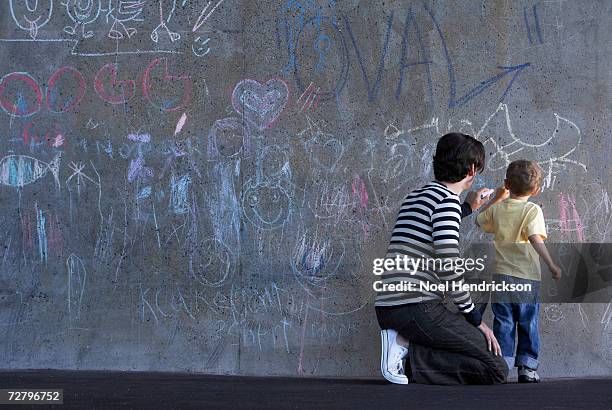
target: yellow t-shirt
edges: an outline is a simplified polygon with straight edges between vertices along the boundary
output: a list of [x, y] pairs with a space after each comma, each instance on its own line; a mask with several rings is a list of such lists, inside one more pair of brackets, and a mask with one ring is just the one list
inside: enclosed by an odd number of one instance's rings
[[483, 231], [495, 234], [494, 244], [496, 252], [495, 272], [516, 277], [534, 280], [541, 280], [541, 270], [539, 256], [533, 247], [529, 242], [528, 237], [535, 234], [541, 235], [542, 239], [547, 239], [546, 228], [542, 210], [538, 205], [528, 201], [509, 198], [488, 208], [477, 216], [477, 221]]

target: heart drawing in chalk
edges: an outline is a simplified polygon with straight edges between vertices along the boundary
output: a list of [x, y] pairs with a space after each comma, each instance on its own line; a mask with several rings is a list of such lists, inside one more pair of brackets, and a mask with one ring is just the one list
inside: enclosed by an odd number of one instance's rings
[[281, 79], [272, 79], [263, 84], [254, 80], [246, 79], [237, 84], [232, 94], [232, 104], [234, 108], [238, 113], [242, 114], [245, 120], [260, 130], [266, 129], [273, 123], [283, 110], [287, 102], [289, 90], [286, 84]]
[[305, 144], [305, 148], [310, 154], [311, 160], [324, 169], [330, 172], [334, 171], [343, 154], [344, 150], [341, 142], [332, 135], [323, 133], [319, 131], [315, 134], [313, 138]]

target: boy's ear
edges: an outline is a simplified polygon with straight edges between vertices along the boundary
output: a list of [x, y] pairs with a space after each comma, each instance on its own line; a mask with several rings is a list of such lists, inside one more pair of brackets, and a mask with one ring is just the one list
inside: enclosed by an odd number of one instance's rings
[[504, 179], [504, 187], [505, 189], [509, 189], [508, 186], [507, 179]]

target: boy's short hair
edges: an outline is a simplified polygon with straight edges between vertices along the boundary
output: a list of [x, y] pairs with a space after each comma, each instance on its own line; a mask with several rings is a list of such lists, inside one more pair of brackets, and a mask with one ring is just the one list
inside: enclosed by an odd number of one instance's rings
[[526, 160], [516, 160], [509, 164], [506, 173], [506, 186], [512, 194], [519, 196], [530, 194], [542, 184], [543, 174], [542, 168], [534, 161]]
[[441, 137], [437, 144], [436, 151], [433, 160], [433, 167], [436, 180], [447, 182], [458, 182], [466, 177], [470, 168], [474, 165], [477, 172], [482, 172], [485, 165], [485, 150], [482, 143], [469, 135], [460, 133], [448, 133]]

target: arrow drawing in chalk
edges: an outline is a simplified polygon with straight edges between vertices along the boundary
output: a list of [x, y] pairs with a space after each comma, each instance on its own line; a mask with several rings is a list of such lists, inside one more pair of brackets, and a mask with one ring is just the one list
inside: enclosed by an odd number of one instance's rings
[[209, 1], [200, 14], [192, 30], [192, 32], [196, 32], [213, 13], [223, 2], [225, 0], [219, 0], [217, 4], [206, 14], [206, 12], [211, 4], [213, 2]]
[[497, 66], [504, 71], [482, 82], [461, 97], [457, 99], [456, 85], [456, 81], [454, 69], [444, 36], [439, 24], [432, 12], [425, 4], [424, 7], [429, 14], [439, 36], [447, 64], [450, 87], [449, 108], [453, 108], [463, 105], [505, 77], [513, 73], [514, 74], [505, 89], [499, 101], [501, 103], [505, 98], [518, 74], [531, 65], [530, 63], [526, 63], [514, 66]]
[[503, 78], [514, 73], [507, 85], [499, 101], [502, 102], [506, 96], [515, 80], [522, 70], [530, 66], [530, 63], [525, 63], [520, 65], [504, 67], [505, 66], [498, 66], [497, 68], [503, 70], [500, 73], [482, 82], [477, 86], [473, 88], [460, 98], [455, 100], [456, 89], [455, 91], [454, 74], [451, 83], [451, 98], [449, 102], [449, 107], [451, 108], [463, 105], [473, 98], [480, 94], [488, 88], [492, 86]]

